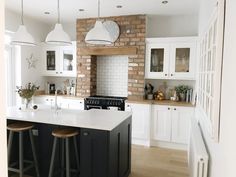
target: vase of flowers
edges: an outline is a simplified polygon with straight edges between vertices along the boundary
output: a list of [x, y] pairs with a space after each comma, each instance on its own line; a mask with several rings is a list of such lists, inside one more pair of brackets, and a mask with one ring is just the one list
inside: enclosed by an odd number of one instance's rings
[[36, 84], [29, 83], [23, 88], [22, 86], [18, 87], [20, 86], [15, 87], [17, 88], [17, 91], [19, 95], [22, 99], [24, 99], [25, 108], [28, 109], [30, 104], [32, 100], [32, 98], [36, 91], [37, 90], [39, 89], [39, 86], [34, 85]]

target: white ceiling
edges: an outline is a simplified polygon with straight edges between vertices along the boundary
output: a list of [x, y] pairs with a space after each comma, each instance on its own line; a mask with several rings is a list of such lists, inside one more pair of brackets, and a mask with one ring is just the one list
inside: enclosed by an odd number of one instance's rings
[[[165, 5], [161, 3], [163, 0], [101, 0], [101, 16], [114, 16], [136, 14], [163, 15], [179, 15], [198, 14], [199, 0], [169, 0], [169, 3]], [[72, 22], [76, 20], [74, 19], [80, 18], [97, 17], [97, 0], [60, 0], [61, 10], [61, 20], [64, 22]], [[57, 0], [24, 0], [24, 12], [26, 16], [30, 16], [40, 20], [48, 23], [52, 23], [56, 21], [57, 17]], [[6, 0], [6, 8], [18, 13], [20, 13], [20, 4], [21, 0]], [[115, 7], [122, 4], [123, 8], [119, 9]], [[49, 16], [44, 14], [45, 10], [46, 11], [50, 12]], [[83, 12], [78, 12], [81, 8], [86, 10]]]

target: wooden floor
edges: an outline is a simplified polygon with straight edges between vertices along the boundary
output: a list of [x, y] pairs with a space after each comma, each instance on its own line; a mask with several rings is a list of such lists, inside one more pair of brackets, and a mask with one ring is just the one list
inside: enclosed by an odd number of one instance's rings
[[131, 175], [128, 177], [189, 177], [188, 173], [187, 162], [187, 153], [184, 151], [171, 150], [167, 149], [158, 148], [154, 147], [150, 148], [139, 146], [133, 146], [132, 149], [132, 166]]

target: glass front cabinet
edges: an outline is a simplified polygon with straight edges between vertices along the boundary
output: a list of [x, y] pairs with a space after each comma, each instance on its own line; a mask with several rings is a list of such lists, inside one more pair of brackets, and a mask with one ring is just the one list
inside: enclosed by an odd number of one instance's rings
[[168, 77], [169, 69], [169, 59], [168, 61], [169, 55], [169, 45], [165, 44], [147, 44], [147, 49], [146, 58], [147, 56], [146, 65], [146, 77], [151, 78], [166, 78]]
[[147, 42], [146, 51], [146, 68], [145, 77], [151, 79], [178, 79], [195, 80], [196, 55], [196, 51], [197, 45], [196, 38], [189, 37], [185, 38], [148, 38], [146, 42]]
[[76, 44], [74, 41], [73, 44], [70, 46], [58, 46], [44, 45], [43, 48], [43, 67], [42, 74], [45, 76], [61, 76], [76, 77]]

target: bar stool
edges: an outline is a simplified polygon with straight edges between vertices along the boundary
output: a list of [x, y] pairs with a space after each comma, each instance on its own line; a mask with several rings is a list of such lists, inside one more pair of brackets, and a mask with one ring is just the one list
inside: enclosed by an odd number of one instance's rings
[[[39, 175], [39, 171], [38, 164], [36, 153], [34, 141], [33, 136], [32, 129], [34, 126], [34, 124], [27, 122], [16, 122], [8, 125], [7, 128], [10, 132], [9, 131], [8, 150], [8, 165], [9, 165], [8, 170], [19, 174], [20, 177], [23, 177], [25, 171], [27, 171], [32, 168], [35, 167], [37, 177], [41, 176]], [[24, 160], [24, 156], [23, 137], [23, 133], [28, 130], [31, 143], [31, 145], [33, 156], [33, 160], [35, 161]], [[13, 138], [14, 133], [19, 133], [19, 162], [16, 162], [9, 164], [10, 163], [11, 150]], [[19, 169], [13, 167], [17, 165], [19, 163]], [[29, 165], [25, 167], [24, 168], [24, 163], [28, 163]]]
[[[79, 157], [77, 145], [76, 136], [79, 134], [77, 130], [69, 128], [65, 128], [63, 129], [56, 129], [52, 131], [52, 135], [54, 136], [53, 148], [52, 153], [50, 166], [49, 173], [49, 177], [51, 177], [53, 176], [53, 172], [55, 156], [57, 143], [57, 140], [60, 139], [62, 143], [62, 148], [61, 146], [62, 151], [61, 153], [62, 157], [61, 164], [61, 176], [64, 177], [64, 147], [66, 150], [66, 177], [70, 177], [70, 172], [74, 172], [79, 173]], [[73, 139], [75, 151], [75, 156], [77, 165], [77, 169], [70, 169], [70, 156], [69, 141], [72, 137]]]

